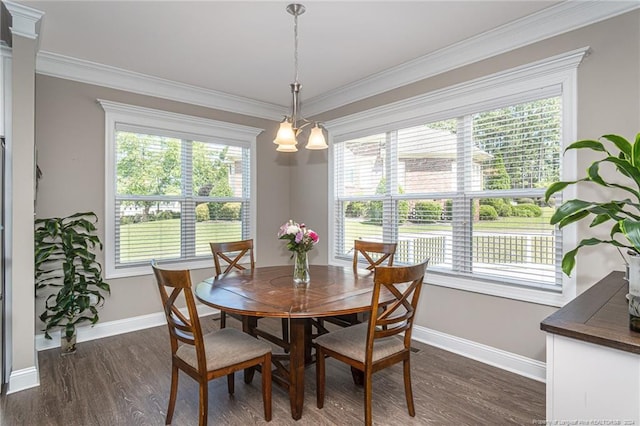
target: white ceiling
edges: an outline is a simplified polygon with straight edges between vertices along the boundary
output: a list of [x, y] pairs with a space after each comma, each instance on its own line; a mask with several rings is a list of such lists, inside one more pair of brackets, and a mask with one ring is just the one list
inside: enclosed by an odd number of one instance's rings
[[[40, 51], [54, 53], [286, 107], [290, 104], [290, 84], [293, 80], [293, 17], [284, 10], [289, 2], [244, 1], [21, 1], [17, 3], [45, 12], [40, 27]], [[525, 17], [562, 2], [516, 0], [502, 1], [312, 1], [303, 1], [307, 12], [299, 17], [299, 79], [303, 86], [301, 97], [303, 102], [352, 83]]]

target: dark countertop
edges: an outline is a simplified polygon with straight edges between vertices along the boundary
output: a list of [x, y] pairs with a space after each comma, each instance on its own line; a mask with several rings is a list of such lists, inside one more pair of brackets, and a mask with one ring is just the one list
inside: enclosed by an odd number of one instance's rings
[[568, 337], [632, 353], [640, 354], [640, 333], [629, 330], [628, 303], [626, 297], [628, 286], [624, 278], [623, 272], [612, 272], [604, 278], [559, 310], [542, 321], [540, 327], [543, 331]]

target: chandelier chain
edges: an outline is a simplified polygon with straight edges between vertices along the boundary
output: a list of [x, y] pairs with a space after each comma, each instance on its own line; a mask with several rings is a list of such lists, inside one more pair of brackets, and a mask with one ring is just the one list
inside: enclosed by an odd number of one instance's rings
[[294, 70], [295, 72], [294, 77], [294, 82], [298, 84], [298, 13], [294, 14]]

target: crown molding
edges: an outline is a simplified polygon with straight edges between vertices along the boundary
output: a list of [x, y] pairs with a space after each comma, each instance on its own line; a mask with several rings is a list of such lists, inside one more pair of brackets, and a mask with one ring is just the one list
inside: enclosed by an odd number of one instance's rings
[[[305, 114], [310, 117], [412, 83], [555, 36], [640, 8], [640, 1], [601, 1], [587, 2], [569, 0], [508, 24], [429, 54], [309, 99], [305, 100]], [[213, 90], [185, 84], [50, 52], [38, 52], [36, 66], [36, 73], [111, 88], [270, 120], [278, 121], [289, 112], [286, 107]]]
[[576, 69], [589, 52], [589, 46], [577, 49], [527, 64], [430, 92], [331, 120], [323, 122], [324, 127], [330, 132], [332, 138], [343, 140], [348, 135], [362, 128], [363, 120], [372, 123], [367, 128], [405, 121], [410, 117], [420, 118], [437, 111], [446, 111], [463, 108], [463, 104], [471, 105], [481, 101], [477, 94], [492, 88], [491, 97], [506, 96], [510, 93], [520, 94], [529, 90], [533, 81], [539, 81], [538, 86], [543, 87], [558, 84], [558, 79], [565, 78], [562, 73]]
[[10, 28], [12, 35], [17, 35], [31, 39], [37, 39], [39, 33], [41, 20], [44, 15], [44, 13], [38, 10], [16, 3], [9, 1], [3, 1], [12, 18], [12, 24]]
[[561, 34], [640, 8], [640, 2], [634, 1], [583, 1], [566, 1], [536, 13], [408, 62], [375, 74], [350, 84], [345, 85], [315, 97], [305, 100], [305, 112], [307, 116], [312, 116], [397, 88], [470, 64]]
[[60, 78], [156, 97], [260, 118], [279, 121], [287, 113], [287, 109], [278, 105], [254, 100], [230, 94], [134, 72], [111, 66], [70, 57], [50, 52], [39, 52], [36, 61], [36, 72], [40, 74]]

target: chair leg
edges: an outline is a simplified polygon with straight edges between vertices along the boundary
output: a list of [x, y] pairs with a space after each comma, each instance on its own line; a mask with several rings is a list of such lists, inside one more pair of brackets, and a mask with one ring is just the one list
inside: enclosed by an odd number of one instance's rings
[[[282, 318], [281, 322], [282, 326], [282, 338], [285, 342], [289, 343], [289, 327], [288, 318]], [[290, 351], [288, 349], [284, 349], [284, 352], [287, 353]]]
[[177, 393], [179, 373], [177, 366], [173, 365], [172, 368], [171, 380], [170, 393], [167, 412], [165, 425], [171, 424], [174, 411]]
[[[243, 332], [257, 338], [254, 330], [257, 328], [258, 322], [258, 318], [253, 316], [241, 315], [242, 326]], [[256, 368], [254, 367], [249, 367], [244, 370], [244, 382], [249, 385], [252, 382]]]
[[220, 329], [222, 329], [226, 328], [226, 312], [222, 311], [220, 311]]
[[370, 370], [365, 372], [364, 383], [365, 393], [364, 391], [365, 407], [365, 426], [372, 426], [372, 374]]
[[234, 372], [231, 372], [231, 373], [227, 375], [227, 378], [228, 392], [231, 395], [235, 394], [234, 393]]
[[360, 386], [364, 385], [364, 372], [361, 371], [352, 366], [350, 369], [351, 369], [352, 378], [355, 385]]
[[207, 426], [208, 408], [208, 383], [206, 379], [201, 378], [199, 382], [199, 426]]
[[325, 385], [325, 357], [321, 347], [318, 346], [316, 350], [316, 386], [317, 406], [319, 409], [323, 408], [324, 401]]
[[271, 421], [272, 415], [272, 391], [271, 368], [271, 353], [267, 353], [262, 364], [261, 373], [262, 371], [262, 389], [265, 419], [267, 422]]
[[405, 388], [405, 393], [408, 410], [411, 417], [415, 417], [415, 411], [413, 399], [411, 382], [410, 365], [410, 359], [408, 358], [403, 361], [404, 384]]

